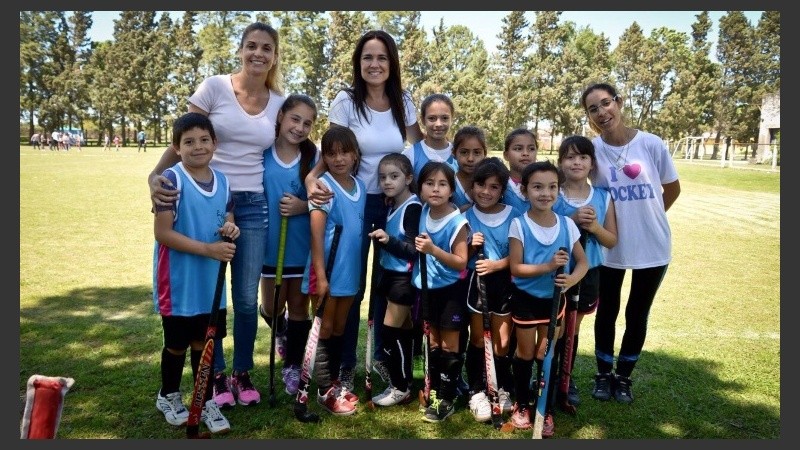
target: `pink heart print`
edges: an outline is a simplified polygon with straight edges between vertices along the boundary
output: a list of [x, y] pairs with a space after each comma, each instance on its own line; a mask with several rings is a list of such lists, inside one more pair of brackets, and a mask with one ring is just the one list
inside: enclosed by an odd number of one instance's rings
[[634, 163], [632, 164], [628, 164], [623, 167], [623, 173], [631, 179], [635, 179], [639, 174], [641, 171], [641, 167], [638, 163]]

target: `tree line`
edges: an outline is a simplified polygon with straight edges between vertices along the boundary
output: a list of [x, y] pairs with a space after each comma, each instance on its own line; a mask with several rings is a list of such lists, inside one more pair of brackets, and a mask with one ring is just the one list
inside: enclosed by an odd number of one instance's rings
[[512, 129], [523, 125], [538, 133], [539, 128], [550, 127], [551, 136], [590, 133], [579, 100], [584, 86], [595, 81], [612, 81], [624, 97], [628, 124], [672, 140], [711, 132], [718, 142], [728, 136], [740, 142], [757, 141], [762, 95], [780, 92], [780, 12], [764, 11], [755, 25], [740, 11], [727, 11], [719, 20], [715, 62], [712, 58], [711, 21], [707, 10], [697, 14], [690, 35], [661, 26], [646, 36], [636, 20], [627, 27], [613, 50], [606, 35], [561, 19], [561, 11], [534, 11], [532, 23], [522, 11], [512, 11], [503, 18], [497, 53], [487, 53], [482, 40], [464, 25], [445, 26], [442, 20], [428, 33], [420, 24], [420, 11], [184, 11], [181, 19], [173, 20], [167, 12], [123, 11], [114, 22], [113, 41], [92, 42], [89, 38], [93, 11], [20, 11], [20, 122], [31, 134], [65, 128], [129, 137], [129, 130], [145, 129], [158, 143], [168, 140], [171, 121], [187, 110], [187, 99], [204, 77], [237, 70], [236, 50], [243, 29], [255, 19], [271, 24], [280, 32], [281, 69], [286, 93], [305, 93], [317, 101], [320, 113], [312, 138], [318, 138], [326, 125], [328, 107], [337, 91], [351, 82], [351, 55], [357, 39], [368, 29], [382, 28], [394, 36], [400, 50], [403, 83], [418, 105], [430, 93], [444, 93], [452, 98], [456, 107], [453, 130], [470, 123], [485, 129], [490, 150], [502, 150], [504, 136]]

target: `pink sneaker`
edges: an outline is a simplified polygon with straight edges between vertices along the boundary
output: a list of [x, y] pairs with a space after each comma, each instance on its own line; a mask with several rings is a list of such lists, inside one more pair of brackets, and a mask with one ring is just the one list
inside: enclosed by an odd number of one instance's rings
[[233, 407], [236, 403], [230, 388], [230, 381], [224, 373], [219, 373], [215, 375], [213, 382], [213, 398], [215, 402], [220, 408], [227, 409]]
[[530, 415], [530, 410], [527, 408], [521, 408], [516, 404], [511, 417], [511, 422], [514, 428], [523, 430], [531, 428]]
[[246, 371], [237, 374], [237, 373], [232, 374], [231, 379], [231, 390], [237, 398], [240, 405], [254, 405], [260, 403], [260, 393], [255, 388], [250, 379], [249, 373]]
[[349, 402], [356, 405], [359, 401], [359, 397], [342, 384], [339, 380], [334, 380], [333, 385], [335, 389], [336, 395], [343, 397]]
[[332, 385], [328, 389], [325, 394], [321, 395], [318, 394], [317, 402], [323, 406], [326, 410], [335, 415], [353, 415], [356, 411], [356, 406], [352, 403], [346, 400], [344, 396], [338, 395], [336, 386]]

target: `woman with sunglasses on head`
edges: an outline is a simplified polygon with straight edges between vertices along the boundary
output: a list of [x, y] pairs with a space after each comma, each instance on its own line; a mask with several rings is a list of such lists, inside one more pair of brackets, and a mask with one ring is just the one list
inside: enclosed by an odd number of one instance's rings
[[[662, 139], [656, 135], [626, 126], [623, 114], [623, 97], [608, 83], [598, 83], [587, 86], [581, 97], [581, 105], [587, 114], [589, 125], [598, 135], [593, 140], [598, 165], [591, 184], [609, 189], [615, 205], [618, 235], [618, 245], [607, 250], [605, 261], [600, 268], [599, 302], [595, 322], [595, 353], [598, 370], [592, 395], [597, 400], [609, 400], [613, 398], [622, 403], [633, 402], [631, 374], [641, 354], [646, 336], [650, 308], [671, 260], [671, 233], [666, 213], [678, 197], [681, 190], [678, 175], [668, 150]], [[631, 286], [625, 310], [625, 328], [614, 371], [615, 325], [621, 305], [621, 290], [627, 268], [632, 270]]]

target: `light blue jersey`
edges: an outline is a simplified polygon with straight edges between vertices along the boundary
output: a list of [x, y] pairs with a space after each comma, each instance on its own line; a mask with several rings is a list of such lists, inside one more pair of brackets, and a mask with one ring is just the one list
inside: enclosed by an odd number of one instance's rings
[[[509, 253], [508, 234], [511, 221], [516, 215], [513, 208], [507, 205], [501, 205], [504, 207], [500, 212], [493, 214], [486, 214], [481, 212], [474, 206], [466, 210], [464, 214], [468, 221], [472, 234], [480, 232], [484, 235], [483, 251], [486, 258], [490, 260], [500, 260], [507, 257]], [[474, 271], [477, 258], [477, 253], [468, 261], [468, 268]]]
[[[579, 208], [583, 206], [590, 205], [594, 207], [598, 223], [602, 226], [604, 225], [606, 216], [611, 198], [607, 189], [590, 186], [590, 193], [586, 200], [579, 204], [571, 203], [561, 192], [556, 202], [553, 207], [553, 212], [566, 216], [571, 216]], [[591, 269], [602, 265], [604, 258], [603, 246], [599, 242], [593, 233], [588, 233], [584, 248], [587, 258], [588, 268]]]
[[[558, 233], [550, 244], [545, 244], [536, 237], [526, 215], [521, 215], [512, 220], [518, 224], [515, 225], [522, 234], [523, 239], [523, 264], [543, 264], [552, 260], [554, 254], [562, 247], [566, 248], [571, 258], [572, 241], [568, 224], [573, 221], [567, 217], [557, 215], [558, 227]], [[552, 298], [555, 286], [553, 274], [549, 272], [538, 276], [530, 277], [520, 277], [512, 276], [512, 282], [520, 289], [537, 298]]]
[[[343, 225], [342, 233], [340, 238], [331, 276], [329, 280], [330, 290], [330, 295], [336, 297], [354, 296], [359, 291], [359, 275], [362, 270], [361, 257], [364, 214], [364, 210], [366, 203], [366, 189], [364, 183], [354, 177], [355, 186], [352, 192], [346, 191], [327, 171], [319, 178], [334, 194], [332, 200], [318, 209], [326, 210], [327, 216], [324, 245], [326, 262], [330, 249], [335, 225]], [[309, 271], [311, 266], [311, 256], [309, 252], [301, 286], [301, 292], [308, 294]]]
[[[426, 203], [421, 210], [419, 233], [427, 233], [436, 246], [446, 251], [451, 252], [453, 242], [462, 227], [470, 228], [466, 218], [457, 208], [442, 219], [435, 221], [429, 218], [430, 208]], [[450, 285], [459, 280], [461, 272], [446, 265], [438, 259], [429, 254], [426, 254], [428, 289], [435, 289]], [[412, 283], [421, 290], [421, 277], [418, 264], [414, 264], [412, 275]]]
[[[155, 311], [164, 316], [192, 316], [210, 313], [220, 265], [219, 261], [208, 257], [174, 250], [156, 241], [154, 246], [153, 263], [153, 298]], [[172, 170], [177, 176], [176, 188], [179, 192], [173, 228], [177, 232], [198, 241], [209, 243], [221, 240], [218, 230], [225, 222], [230, 194], [228, 180], [222, 172], [212, 169], [213, 177], [211, 192], [203, 190], [185, 170], [180, 162], [167, 170]], [[226, 288], [223, 286], [220, 309], [226, 309]]]
[[[400, 240], [405, 240], [406, 231], [403, 225], [406, 210], [408, 206], [414, 204], [421, 205], [419, 198], [414, 193], [399, 206], [388, 214], [386, 226], [384, 230], [390, 237], [394, 237]], [[380, 262], [382, 267], [388, 270], [399, 272], [409, 272], [412, 270], [413, 262], [396, 256], [385, 249], [381, 249]]]

